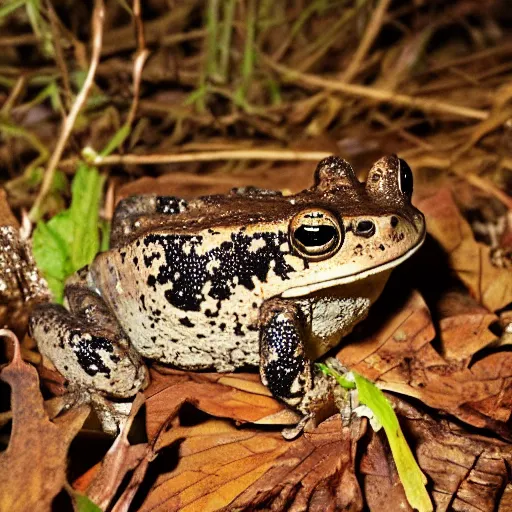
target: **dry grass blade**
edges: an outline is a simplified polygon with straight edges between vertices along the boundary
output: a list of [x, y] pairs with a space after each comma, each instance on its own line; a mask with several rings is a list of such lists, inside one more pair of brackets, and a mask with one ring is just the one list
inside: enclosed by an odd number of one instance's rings
[[366, 86], [344, 83], [337, 80], [325, 78], [310, 74], [302, 73], [272, 61], [269, 57], [264, 57], [264, 61], [273, 69], [281, 74], [284, 80], [328, 90], [341, 92], [351, 96], [374, 100], [383, 103], [420, 110], [426, 113], [447, 114], [454, 116], [472, 119], [485, 120], [489, 116], [489, 112], [485, 111], [447, 103], [427, 98], [418, 97], [414, 97], [378, 88]]
[[29, 215], [33, 221], [39, 219], [41, 206], [51, 187], [54, 179], [54, 175], [65, 148], [66, 144], [75, 124], [77, 117], [85, 102], [93, 85], [94, 78], [99, 61], [101, 52], [105, 11], [103, 0], [95, 0], [91, 24], [93, 28], [92, 47], [92, 53], [90, 65], [82, 87], [73, 104], [69, 113], [65, 118], [62, 124], [60, 133], [46, 169], [40, 190]]

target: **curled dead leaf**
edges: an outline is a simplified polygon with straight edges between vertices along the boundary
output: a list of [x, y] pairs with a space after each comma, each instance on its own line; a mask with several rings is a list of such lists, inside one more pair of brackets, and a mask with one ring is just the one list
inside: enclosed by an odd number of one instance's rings
[[10, 331], [0, 329], [0, 336], [11, 338], [15, 346], [13, 360], [0, 372], [0, 378], [11, 386], [12, 430], [8, 448], [0, 454], [0, 479], [2, 491], [0, 495], [0, 510], [13, 512], [40, 511], [50, 510], [52, 500], [62, 489], [66, 481], [67, 453], [71, 442], [80, 429], [89, 413], [89, 406], [82, 406], [71, 410], [51, 421], [47, 415], [39, 388], [39, 381], [36, 369], [21, 360], [18, 340]]
[[510, 269], [493, 266], [490, 247], [475, 241], [471, 228], [460, 212], [449, 189], [445, 188], [417, 202], [417, 207], [425, 214], [428, 231], [443, 248], [448, 255], [449, 263], [452, 269], [480, 303], [491, 311], [495, 311], [512, 302], [512, 273]]
[[249, 422], [256, 423], [265, 423], [264, 419], [268, 417], [268, 423], [276, 423], [277, 419], [281, 420], [281, 424], [296, 424], [299, 418], [293, 411], [287, 411], [283, 405], [271, 397], [267, 388], [262, 385], [257, 374], [228, 374], [187, 372], [160, 368], [151, 368], [151, 383], [144, 393], [147, 398], [146, 403], [146, 426], [149, 439], [155, 436], [163, 423], [178, 404], [189, 402], [199, 409], [213, 416], [233, 419], [241, 423]]
[[[336, 356], [343, 364], [377, 383], [383, 389], [396, 392], [419, 399], [432, 408], [445, 411], [474, 426], [489, 428], [507, 438], [512, 437], [508, 423], [512, 409], [512, 353], [506, 351], [484, 355], [479, 359], [472, 360], [475, 352], [488, 345], [496, 337], [487, 329], [496, 317], [463, 296], [453, 293], [445, 298], [444, 314], [451, 315], [440, 319], [439, 346], [443, 353], [438, 352], [432, 343], [436, 333], [427, 307], [419, 293], [413, 292], [396, 313], [390, 314], [388, 308], [384, 308], [384, 320], [379, 324], [377, 317], [379, 310], [375, 311], [373, 326], [378, 325], [369, 336], [341, 348]], [[456, 302], [458, 307], [448, 305], [448, 301]]]

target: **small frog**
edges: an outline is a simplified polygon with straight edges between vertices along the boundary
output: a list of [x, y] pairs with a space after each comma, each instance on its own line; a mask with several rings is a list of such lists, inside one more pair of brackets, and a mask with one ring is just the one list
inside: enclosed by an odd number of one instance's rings
[[142, 357], [183, 369], [228, 372], [241, 368], [259, 366], [261, 379], [274, 396], [306, 416], [317, 408], [326, 389], [311, 363], [331, 349], [363, 319], [382, 290], [391, 270], [416, 252], [426, 237], [424, 216], [411, 203], [413, 176], [406, 162], [393, 155], [382, 158], [372, 166], [365, 184], [358, 181], [350, 164], [334, 156], [322, 160], [316, 169], [314, 187], [289, 197], [278, 192], [253, 188], [235, 189], [228, 194], [203, 197], [188, 202], [174, 197], [138, 196], [120, 201], [112, 222], [111, 249], [98, 255], [90, 267], [79, 272], [66, 286], [67, 308], [53, 304], [41, 304], [32, 313], [29, 327], [41, 351], [72, 384], [92, 392], [124, 399], [131, 397], [147, 382], [147, 372]]

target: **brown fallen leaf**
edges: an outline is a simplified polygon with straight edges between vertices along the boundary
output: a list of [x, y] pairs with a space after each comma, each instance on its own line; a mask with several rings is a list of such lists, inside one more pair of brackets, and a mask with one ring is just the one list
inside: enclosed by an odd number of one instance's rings
[[[428, 489], [435, 503], [435, 511], [457, 510], [463, 512], [490, 512], [496, 510], [498, 505], [505, 497], [501, 495], [502, 489], [511, 482], [508, 467], [512, 458], [512, 445], [503, 441], [473, 434], [449, 421], [435, 419], [427, 414], [423, 414], [406, 402], [388, 395], [394, 406], [402, 427], [415, 454], [419, 464], [429, 481]], [[397, 476], [395, 465], [392, 461], [388, 444], [383, 434], [372, 432], [366, 437], [367, 445], [362, 450], [359, 469], [362, 476], [362, 483], [369, 510], [379, 512], [394, 512], [398, 510], [412, 510], [407, 502]]]
[[161, 435], [158, 444], [160, 449], [179, 441], [179, 461], [174, 471], [159, 476], [139, 511], [179, 511], [183, 512], [200, 510], [203, 512], [217, 510], [229, 505], [237, 496], [262, 475], [272, 466], [275, 459], [290, 447], [279, 432], [269, 432], [253, 429], [236, 429], [229, 420], [212, 419], [191, 427], [176, 425]]
[[491, 353], [476, 361], [470, 366], [474, 353], [489, 344], [494, 338], [487, 327], [497, 318], [460, 294], [452, 293], [445, 297], [444, 314], [452, 315], [440, 319], [440, 344], [443, 354], [439, 353], [430, 342], [434, 340], [435, 332], [426, 304], [418, 293], [414, 292], [397, 312], [391, 313], [384, 303], [383, 314], [384, 318], [379, 325], [377, 317], [379, 313], [378, 305], [374, 313], [372, 326], [378, 325], [371, 334], [341, 348], [336, 356], [343, 364], [375, 382], [383, 389], [396, 392], [419, 399], [429, 406], [449, 413], [474, 426], [489, 428], [509, 439], [512, 435], [507, 423], [512, 410], [512, 352]]
[[372, 381], [376, 381], [387, 372], [403, 363], [404, 359], [412, 359], [426, 345], [435, 337], [435, 331], [428, 308], [419, 292], [413, 291], [406, 299], [399, 310], [388, 309], [372, 311], [372, 326], [379, 325], [377, 315], [381, 314], [384, 319], [380, 324], [380, 328], [369, 336], [359, 339], [355, 342], [342, 346], [338, 353], [337, 357], [346, 367], [356, 371]]
[[[306, 511], [367, 510], [378, 512], [410, 511], [384, 433], [366, 430], [366, 420], [355, 420], [350, 429], [343, 428], [338, 414], [320, 424], [316, 429], [291, 442], [285, 440], [276, 432], [267, 432], [253, 428], [235, 428], [229, 420], [209, 419], [192, 426], [180, 425], [177, 419], [159, 438], [158, 449], [173, 446], [177, 448], [178, 462], [172, 471], [159, 475], [140, 509], [145, 512], [168, 511], [193, 511], [238, 510]], [[436, 504], [436, 510], [495, 511], [500, 501], [503, 506], [511, 500], [507, 493], [500, 494], [511, 483], [508, 468], [512, 460], [512, 444], [503, 441], [473, 434], [450, 421], [436, 419], [419, 411], [404, 400], [388, 395], [394, 406], [409, 444], [429, 482], [428, 489]]]
[[289, 444], [288, 450], [276, 460], [264, 474], [231, 503], [227, 510], [250, 510], [264, 506], [264, 510], [283, 511], [292, 511], [307, 510], [311, 511], [338, 510], [357, 511], [362, 510], [364, 501], [357, 479], [355, 470], [357, 442], [365, 432], [364, 423], [355, 418], [351, 428], [342, 428], [340, 416], [337, 415], [323, 422], [315, 429]]
[[150, 371], [151, 377], [151, 384], [144, 392], [146, 399], [146, 427], [149, 439], [153, 438], [159, 430], [162, 424], [175, 409], [177, 405], [187, 401], [199, 409], [214, 416], [233, 419], [241, 423], [249, 422], [256, 423], [264, 423], [295, 424], [301, 418], [271, 397], [267, 388], [260, 383], [259, 375], [239, 373], [235, 374], [203, 373], [197, 373], [153, 367]]
[[89, 407], [85, 406], [73, 409], [50, 422], [43, 405], [43, 399], [39, 389], [39, 381], [36, 370], [30, 365], [22, 361], [18, 342], [13, 333], [6, 330], [0, 330], [0, 336], [10, 338], [14, 345], [14, 356], [10, 364], [3, 368], [0, 374], [0, 378], [11, 386], [11, 403], [13, 418], [12, 430], [8, 448], [0, 454], [0, 510], [9, 512], [44, 511], [50, 510], [52, 500], [61, 490], [66, 482], [66, 464], [69, 445], [82, 426], [89, 413]]
[[479, 305], [473, 298], [459, 290], [452, 290], [443, 294], [436, 306], [440, 317], [439, 322], [440, 345], [442, 353], [445, 359], [469, 363], [471, 359], [477, 352], [495, 341], [496, 337], [489, 328], [491, 324], [497, 321], [498, 317]]
[[426, 216], [427, 230], [443, 248], [448, 255], [449, 265], [478, 301], [491, 311], [495, 311], [512, 302], [512, 272], [507, 268], [501, 268], [493, 266], [491, 258], [491, 248], [475, 241], [471, 228], [460, 212], [456, 205], [451, 192], [448, 188], [443, 188], [433, 195], [420, 199], [416, 205]]

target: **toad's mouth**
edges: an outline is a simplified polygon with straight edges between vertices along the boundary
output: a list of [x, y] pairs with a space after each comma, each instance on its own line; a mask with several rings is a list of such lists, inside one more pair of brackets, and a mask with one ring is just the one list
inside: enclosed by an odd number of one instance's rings
[[289, 298], [302, 297], [317, 291], [333, 287], [347, 284], [364, 279], [371, 276], [391, 269], [399, 265], [409, 258], [420, 249], [424, 242], [426, 237], [426, 230], [419, 242], [400, 257], [388, 262], [368, 269], [362, 272], [355, 273], [341, 277], [336, 277], [313, 283], [290, 288], [284, 291], [280, 296], [284, 298]]

